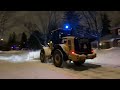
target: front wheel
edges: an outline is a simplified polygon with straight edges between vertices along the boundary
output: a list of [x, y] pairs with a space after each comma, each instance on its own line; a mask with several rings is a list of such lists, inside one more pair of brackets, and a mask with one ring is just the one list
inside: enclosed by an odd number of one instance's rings
[[73, 61], [76, 66], [80, 66], [85, 63], [85, 60], [81, 61]]
[[63, 63], [63, 55], [62, 51], [61, 51], [58, 49], [54, 51], [53, 58], [53, 62], [56, 67], [61, 67]]

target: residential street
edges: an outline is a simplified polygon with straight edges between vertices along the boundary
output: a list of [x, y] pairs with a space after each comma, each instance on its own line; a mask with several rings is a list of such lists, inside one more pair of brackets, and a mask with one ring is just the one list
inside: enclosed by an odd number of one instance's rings
[[41, 63], [39, 59], [36, 58], [39, 58], [39, 51], [34, 52], [22, 51], [14, 51], [4, 52], [0, 52], [0, 79], [120, 79], [120, 66], [119, 51], [120, 49], [116, 48], [111, 48], [113, 49], [97, 51], [98, 55], [96, 59], [92, 60], [87, 60], [85, 64], [79, 67], [76, 66], [72, 63], [67, 63], [63, 68], [59, 68], [55, 67], [52, 63]]
[[62, 68], [58, 68], [53, 65], [49, 64], [44, 64], [38, 61], [25, 62], [21, 63], [11, 63], [13, 62], [0, 61], [0, 79], [119, 79], [120, 77], [120, 68], [118, 67], [119, 68], [113, 67], [103, 67], [100, 65], [90, 64], [86, 63], [85, 65], [80, 67], [76, 67], [76, 66], [72, 64], [68, 64], [66, 67]]

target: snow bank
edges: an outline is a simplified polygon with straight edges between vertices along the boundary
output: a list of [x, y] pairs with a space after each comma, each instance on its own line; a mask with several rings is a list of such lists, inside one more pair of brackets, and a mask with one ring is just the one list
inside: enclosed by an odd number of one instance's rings
[[28, 58], [27, 59], [33, 60], [31, 59], [36, 59], [40, 58], [40, 50], [36, 51], [30, 51], [28, 54]]
[[[33, 61], [33, 59], [39, 58], [40, 56], [40, 50], [36, 51], [25, 51], [24, 54], [22, 50], [21, 53], [19, 50], [19, 54], [16, 54], [15, 51], [6, 52], [6, 51], [1, 54], [0, 55], [0, 60], [3, 60], [11, 62], [20, 62]], [[11, 55], [8, 55], [9, 54]], [[34, 59], [34, 61], [35, 61], [35, 60]]]

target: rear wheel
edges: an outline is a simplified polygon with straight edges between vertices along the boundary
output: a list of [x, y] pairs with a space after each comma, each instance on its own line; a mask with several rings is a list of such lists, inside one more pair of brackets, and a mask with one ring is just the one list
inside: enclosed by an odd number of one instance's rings
[[81, 61], [73, 61], [76, 66], [80, 66], [85, 63], [85, 60]]
[[58, 49], [57, 48], [54, 52], [53, 57], [53, 62], [56, 67], [61, 67], [63, 63], [63, 55], [62, 51], [61, 51]]
[[45, 63], [45, 54], [44, 50], [41, 50], [40, 55], [40, 59], [42, 63]]

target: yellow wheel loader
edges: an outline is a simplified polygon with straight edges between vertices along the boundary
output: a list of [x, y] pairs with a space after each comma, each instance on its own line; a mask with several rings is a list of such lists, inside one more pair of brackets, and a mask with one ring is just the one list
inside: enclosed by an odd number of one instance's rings
[[53, 60], [53, 64], [57, 67], [61, 67], [63, 64], [63, 62], [68, 60], [73, 61], [75, 65], [79, 66], [83, 64], [84, 64], [84, 62], [88, 59], [94, 59], [96, 57], [96, 53], [94, 51], [91, 47], [91, 41], [90, 43], [89, 39], [85, 38], [81, 38], [73, 36], [64, 36], [66, 37], [62, 37], [61, 43], [57, 44], [54, 44], [51, 40], [48, 44], [48, 46], [43, 46], [43, 47], [40, 53], [40, 59], [42, 63], [44, 63], [50, 58], [54, 59]]

